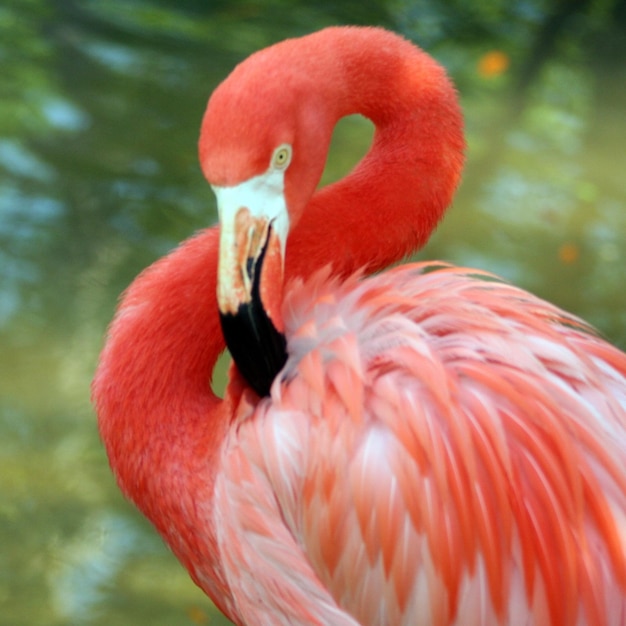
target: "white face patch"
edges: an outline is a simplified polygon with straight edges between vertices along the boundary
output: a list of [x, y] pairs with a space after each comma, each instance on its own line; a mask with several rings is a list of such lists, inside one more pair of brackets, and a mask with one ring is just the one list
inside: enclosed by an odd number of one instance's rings
[[[282, 284], [287, 237], [289, 229], [289, 217], [284, 194], [284, 176], [290, 160], [291, 147], [284, 143], [275, 150], [266, 172], [233, 186], [212, 186], [217, 199], [220, 229], [217, 293], [218, 305], [222, 313], [237, 313], [240, 305], [249, 301], [252, 296], [252, 280], [251, 270], [265, 250], [269, 255], [262, 264], [272, 268], [272, 280]], [[264, 283], [261, 278], [260, 289], [264, 290]]]
[[223, 230], [230, 231], [230, 235], [234, 238], [235, 214], [242, 208], [247, 208], [253, 217], [262, 218], [270, 222], [273, 230], [279, 239], [283, 258], [285, 254], [286, 241], [289, 229], [289, 217], [284, 195], [284, 182], [285, 168], [277, 168], [270, 166], [267, 172], [249, 179], [237, 185], [226, 187], [212, 186], [217, 201], [219, 221]]

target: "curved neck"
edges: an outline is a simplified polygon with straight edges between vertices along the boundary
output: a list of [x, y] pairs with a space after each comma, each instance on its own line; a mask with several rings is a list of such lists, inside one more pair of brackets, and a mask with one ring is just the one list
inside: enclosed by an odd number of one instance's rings
[[[110, 328], [93, 383], [92, 392], [98, 415], [100, 433], [121, 489], [154, 521], [154, 507], [170, 494], [174, 503], [179, 495], [159, 482], [178, 477], [182, 487], [189, 488], [182, 479], [182, 466], [178, 473], [159, 471], [159, 466], [186, 460], [185, 470], [210, 462], [208, 455], [215, 454], [227, 426], [228, 414], [210, 387], [213, 368], [224, 346], [217, 310], [216, 291], [218, 230], [211, 228], [188, 240], [169, 255], [152, 265], [137, 278], [125, 293]], [[204, 467], [202, 474], [205, 478], [212, 476]]]
[[[221, 401], [211, 390], [211, 378], [217, 358], [224, 348], [216, 300], [217, 263], [219, 232], [214, 228], [203, 231], [145, 270], [126, 291], [111, 326], [92, 386], [92, 396], [97, 410], [99, 430], [119, 486], [155, 526], [192, 575], [224, 612], [228, 613], [228, 587], [217, 559], [217, 541], [212, 525], [207, 523], [213, 496], [214, 468], [232, 416], [231, 394]], [[195, 569], [198, 562], [207, 564], [204, 573]], [[198, 536], [197, 528], [204, 528], [203, 534]]]
[[286, 271], [288, 276], [308, 275], [316, 268], [332, 263], [335, 273], [345, 275], [362, 268], [373, 272], [403, 258], [424, 244], [449, 205], [460, 179], [464, 147], [462, 115], [455, 90], [441, 67], [425, 53], [396, 35], [377, 29], [363, 29], [358, 31], [341, 32], [315, 61], [315, 73], [323, 91], [334, 95], [326, 101], [334, 103], [326, 143], [337, 120], [345, 115], [360, 113], [371, 120], [376, 128], [372, 147], [366, 156], [346, 178], [315, 193], [292, 230], [288, 241]]
[[217, 462], [234, 411], [233, 407], [244, 388], [236, 377], [229, 385], [223, 401], [211, 390], [211, 379], [216, 361], [225, 346], [220, 326], [216, 294], [219, 230], [211, 228], [197, 234], [143, 272], [126, 291], [111, 326], [92, 386], [92, 397], [97, 409], [99, 430], [120, 488], [152, 522], [194, 579], [226, 614], [232, 615], [229, 589], [218, 558], [217, 537], [210, 519]]

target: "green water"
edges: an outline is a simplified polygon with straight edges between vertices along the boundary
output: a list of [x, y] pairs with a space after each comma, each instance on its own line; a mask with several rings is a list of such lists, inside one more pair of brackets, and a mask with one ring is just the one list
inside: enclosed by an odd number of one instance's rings
[[[235, 63], [259, 47], [330, 24], [352, 22], [388, 25], [411, 35], [448, 66], [461, 91], [469, 137], [466, 179], [450, 214], [420, 258], [438, 258], [494, 271], [588, 319], [610, 340], [626, 348], [626, 115], [625, 54], [619, 35], [619, 12], [603, 1], [586, 20], [574, 15], [554, 47], [543, 50], [537, 43], [550, 14], [543, 2], [491, 3], [485, 13], [457, 16], [459, 2], [346, 2], [338, 8], [323, 2], [101, 2], [8, 0], [0, 8], [0, 578], [0, 624], [14, 626], [82, 624], [226, 624], [140, 516], [119, 496], [100, 445], [89, 400], [89, 383], [118, 295], [140, 270], [199, 228], [214, 222], [214, 201], [196, 163], [197, 132], [207, 96]], [[326, 181], [344, 173], [366, 148], [372, 129], [356, 117], [345, 121], [335, 139]], [[512, 63], [502, 75], [485, 76], [478, 71], [480, 59], [491, 50], [504, 50]], [[547, 53], [533, 74], [533, 50]], [[533, 80], [524, 85], [525, 69]]]

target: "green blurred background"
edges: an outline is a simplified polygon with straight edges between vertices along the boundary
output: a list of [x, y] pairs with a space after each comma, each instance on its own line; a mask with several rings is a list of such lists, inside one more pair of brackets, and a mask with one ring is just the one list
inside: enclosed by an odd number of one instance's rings
[[[89, 400], [90, 377], [119, 293], [142, 268], [215, 218], [214, 200], [196, 162], [197, 131], [208, 95], [237, 62], [261, 47], [335, 23], [387, 25], [411, 38], [445, 64], [459, 87], [466, 116], [469, 147], [465, 182], [446, 221], [419, 257], [442, 259], [491, 270], [588, 319], [609, 339], [626, 349], [626, 3], [620, 0], [491, 0], [474, 4], [461, 0], [330, 1], [124, 0], [5, 0], [0, 7], [0, 485], [0, 625], [224, 624], [149, 526], [118, 494], [99, 441]], [[372, 128], [360, 118], [349, 118], [337, 131], [325, 180], [341, 176], [367, 148]]]

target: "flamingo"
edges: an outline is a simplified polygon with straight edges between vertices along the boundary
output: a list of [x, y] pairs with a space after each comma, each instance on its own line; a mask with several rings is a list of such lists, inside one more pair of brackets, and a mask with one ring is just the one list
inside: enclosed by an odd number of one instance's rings
[[[239, 65], [212, 94], [203, 120], [199, 148], [201, 166], [217, 197], [220, 226], [204, 230], [143, 272], [126, 291], [108, 334], [92, 386], [100, 433], [120, 489], [153, 524], [196, 582], [233, 623], [254, 625], [621, 626], [626, 625], [626, 355], [599, 337], [585, 322], [524, 291], [480, 271], [430, 263], [411, 263], [372, 275], [423, 245], [450, 203], [462, 171], [464, 146], [461, 114], [455, 91], [443, 69], [427, 54], [400, 36], [379, 28], [333, 27], [260, 50]], [[376, 128], [371, 150], [347, 177], [316, 192], [334, 126], [339, 118], [356, 112], [368, 117]], [[215, 362], [227, 343], [234, 359], [222, 399], [209, 386]]]

